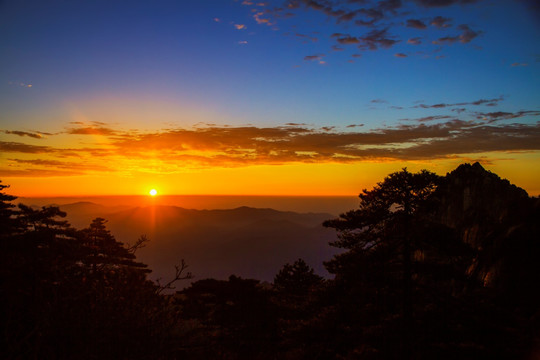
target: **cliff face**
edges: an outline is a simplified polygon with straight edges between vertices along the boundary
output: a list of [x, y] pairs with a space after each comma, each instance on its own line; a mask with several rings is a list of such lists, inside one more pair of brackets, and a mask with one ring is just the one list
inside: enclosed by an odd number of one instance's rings
[[525, 191], [483, 168], [479, 163], [461, 165], [445, 177], [435, 193], [435, 207], [430, 216], [433, 221], [453, 229], [458, 237], [473, 248], [476, 254], [469, 268], [469, 274], [484, 283], [485, 286], [501, 288], [505, 291], [520, 292], [526, 287], [531, 288], [529, 282], [539, 280], [538, 260], [535, 256], [540, 256], [539, 214], [540, 200], [529, 197]]
[[474, 164], [462, 164], [444, 178], [435, 195], [438, 203], [434, 215], [437, 221], [458, 231], [463, 241], [475, 248], [482, 248], [484, 240], [502, 227], [507, 227], [513, 223], [520, 222], [524, 214], [530, 210], [531, 200], [525, 191], [492, 173], [484, 169], [478, 162]]

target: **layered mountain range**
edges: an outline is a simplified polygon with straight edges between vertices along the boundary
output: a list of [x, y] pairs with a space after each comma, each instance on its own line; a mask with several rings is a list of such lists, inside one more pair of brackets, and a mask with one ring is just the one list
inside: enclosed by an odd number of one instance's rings
[[172, 206], [157, 205], [142, 207], [109, 207], [87, 202], [79, 202], [60, 206], [66, 212], [68, 221], [77, 228], [85, 228], [95, 217], [102, 217], [108, 220], [107, 226], [116, 239], [122, 242], [132, 244], [142, 235], [146, 235], [150, 240], [145, 247], [137, 251], [137, 258], [149, 265], [153, 271], [150, 277], [154, 279], [161, 278], [165, 280], [174, 275], [174, 266], [183, 259], [187, 262], [195, 280], [211, 277], [218, 279], [227, 278], [230, 274], [270, 281], [284, 264], [302, 258], [313, 267], [321, 275], [327, 275], [322, 263], [332, 257], [337, 251], [327, 244], [335, 239], [335, 231], [322, 227], [323, 222], [333, 215], [322, 213], [299, 213], [246, 207], [224, 210], [195, 210]]

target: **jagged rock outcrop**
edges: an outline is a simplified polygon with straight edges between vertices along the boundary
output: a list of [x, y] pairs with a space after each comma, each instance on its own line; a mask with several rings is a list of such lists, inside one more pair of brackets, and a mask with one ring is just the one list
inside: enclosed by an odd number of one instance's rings
[[437, 221], [458, 231], [463, 241], [476, 248], [482, 248], [484, 240], [492, 233], [501, 228], [520, 221], [525, 213], [529, 211], [532, 204], [531, 200], [525, 190], [511, 184], [506, 180], [486, 170], [477, 162], [472, 165], [468, 164], [463, 164], [447, 175], [439, 186], [435, 195], [437, 202], [436, 210], [433, 215]]
[[469, 268], [469, 275], [478, 279], [486, 286], [515, 291], [523, 291], [519, 287], [532, 287], [528, 282], [539, 280], [535, 272], [540, 273], [540, 269], [536, 266], [538, 259], [530, 259], [531, 256], [540, 256], [540, 241], [538, 224], [540, 223], [540, 199], [530, 198], [525, 191], [483, 168], [479, 163], [461, 165], [445, 177], [434, 194], [434, 207], [430, 217], [435, 222], [451, 228], [462, 241], [472, 247], [476, 253]]

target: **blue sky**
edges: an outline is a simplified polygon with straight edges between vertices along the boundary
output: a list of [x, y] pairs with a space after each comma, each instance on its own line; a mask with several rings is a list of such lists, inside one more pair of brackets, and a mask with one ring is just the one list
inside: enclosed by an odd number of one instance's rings
[[[101, 136], [153, 132], [162, 134], [179, 129], [240, 127], [300, 129], [339, 136], [348, 133], [366, 134], [396, 131], [421, 132], [426, 127], [447, 129], [456, 145], [443, 151], [430, 135], [395, 140], [403, 146], [422, 145], [422, 156], [409, 154], [391, 155], [375, 152], [359, 156], [358, 161], [380, 157], [387, 159], [449, 158], [463, 155], [523, 151], [537, 159], [538, 123], [540, 112], [540, 11], [534, 1], [470, 0], [323, 0], [255, 1], [247, 0], [119, 1], [7, 0], [0, 3], [0, 135], [5, 155], [0, 174], [32, 174], [30, 165], [23, 167], [22, 161], [35, 160], [18, 154], [38, 154], [36, 148], [21, 150], [25, 146], [46, 145], [58, 150], [64, 141], [97, 145], [86, 138], [66, 140], [66, 136], [83, 133], [72, 128], [91, 129], [94, 136], [103, 128]], [[490, 134], [484, 145], [470, 146], [471, 139], [480, 137], [487, 129]], [[338, 142], [337, 148], [365, 148], [367, 144]], [[468, 133], [461, 141], [469, 142], [464, 153], [454, 134]], [[298, 152], [317, 152], [312, 145], [293, 149]], [[369, 145], [374, 149], [390, 145], [388, 141]], [[516, 146], [516, 136], [525, 138], [524, 147]]]

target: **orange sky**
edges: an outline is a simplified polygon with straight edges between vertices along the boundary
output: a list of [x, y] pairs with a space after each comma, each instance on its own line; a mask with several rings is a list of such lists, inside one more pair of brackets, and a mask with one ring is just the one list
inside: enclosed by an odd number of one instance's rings
[[[411, 171], [418, 171], [424, 168], [442, 175], [464, 162], [480, 161], [485, 167], [528, 191], [532, 195], [539, 195], [540, 167], [531, 165], [539, 163], [540, 153], [536, 151], [518, 151], [502, 150], [527, 146], [527, 135], [503, 139], [481, 127], [478, 135], [462, 129], [460, 123], [450, 126], [431, 125], [427, 126], [386, 128], [367, 131], [331, 131], [300, 125], [266, 127], [201, 125], [197, 127], [156, 130], [127, 130], [104, 123], [74, 121], [55, 132], [3, 131], [2, 150], [0, 161], [0, 180], [12, 186], [11, 193], [21, 196], [145, 195], [153, 188], [165, 195], [200, 194], [224, 195], [355, 195], [365, 188], [369, 188], [389, 174], [406, 167]], [[497, 151], [467, 153], [478, 147], [475, 136], [482, 137], [482, 146], [487, 149], [501, 149]]]
[[11, 185], [10, 193], [20, 196], [146, 195], [154, 187], [161, 194], [305, 195], [355, 195], [403, 167], [416, 171], [424, 168], [442, 175], [465, 162], [479, 161], [486, 168], [535, 195], [540, 194], [540, 129], [538, 101], [539, 68], [537, 52], [540, 29], [537, 16], [526, 1], [498, 1], [489, 6], [477, 1], [324, 1], [325, 6], [313, 6], [316, 2], [285, 9], [268, 2], [235, 1], [134, 1], [124, 4], [83, 0], [74, 2], [0, 1], [0, 175], [1, 182]]
[[[225, 167], [215, 166], [197, 169], [179, 169], [171, 173], [139, 171], [136, 167], [129, 173], [123, 168], [132, 166], [129, 162], [123, 163], [119, 160], [106, 164], [118, 167], [118, 171], [97, 172], [81, 175], [41, 176], [37, 175], [20, 177], [3, 177], [3, 183], [11, 185], [10, 193], [26, 197], [98, 195], [123, 195], [146, 194], [155, 187], [159, 195], [203, 194], [249, 195], [357, 195], [362, 189], [371, 187], [391, 172], [397, 171], [406, 166], [411, 172], [425, 168], [442, 175], [451, 170], [464, 161], [460, 158], [449, 160], [410, 161], [365, 161], [354, 163], [296, 163], [276, 165], [251, 165], [236, 167]], [[538, 195], [540, 191], [539, 187], [540, 171], [538, 167], [532, 169], [527, 165], [538, 161], [538, 154], [483, 154], [497, 159], [483, 158], [485, 168], [493, 172], [528, 191], [530, 195]], [[159, 168], [161, 163], [157, 158], [148, 160]]]

